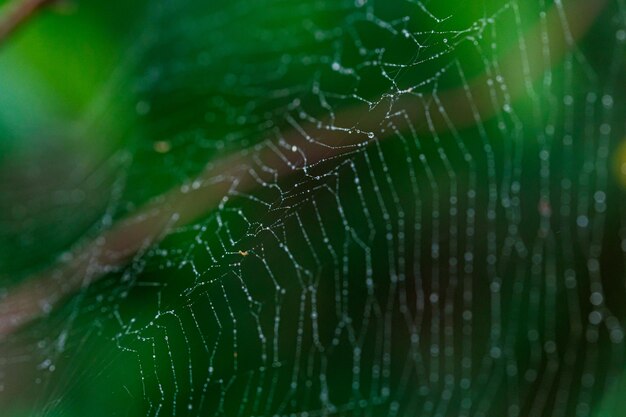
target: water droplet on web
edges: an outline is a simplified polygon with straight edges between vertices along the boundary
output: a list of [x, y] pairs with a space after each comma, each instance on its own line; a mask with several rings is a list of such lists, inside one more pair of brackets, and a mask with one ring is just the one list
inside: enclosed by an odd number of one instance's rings
[[608, 108], [612, 107], [614, 102], [613, 99], [614, 98], [610, 95], [604, 95], [602, 98], [602, 105]]
[[590, 297], [590, 301], [594, 306], [598, 306], [602, 304], [603, 300], [603, 298], [602, 294], [598, 292], [593, 292]]

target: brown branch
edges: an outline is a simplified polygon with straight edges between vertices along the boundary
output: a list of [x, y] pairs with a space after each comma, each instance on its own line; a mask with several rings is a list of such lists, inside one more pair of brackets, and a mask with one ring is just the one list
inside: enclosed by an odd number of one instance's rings
[[55, 0], [16, 0], [6, 6], [6, 10], [0, 18], [0, 45], [5, 42], [14, 32], [22, 26], [39, 11], [44, 7], [55, 2]]
[[[313, 125], [300, 126], [294, 123], [294, 127], [282, 136], [283, 144], [270, 143], [209, 164], [203, 173], [191, 181], [160, 196], [92, 241], [76, 249], [71, 257], [50, 271], [31, 278], [10, 291], [0, 303], [0, 339], [13, 333], [30, 322], [49, 313], [59, 302], [103, 276], [112, 268], [121, 267], [146, 248], [162, 239], [172, 228], [189, 223], [216, 208], [233, 187], [240, 192], [248, 192], [257, 186], [256, 178], [249, 173], [252, 167], [260, 164], [274, 169], [276, 178], [282, 178], [297, 170], [302, 165], [305, 154], [309, 165], [338, 156], [367, 144], [371, 139], [362, 134], [347, 134], [345, 130], [330, 129]], [[442, 92], [436, 96], [405, 95], [394, 102], [382, 102], [374, 109], [356, 106], [339, 113], [333, 121], [334, 126], [357, 126], [360, 132], [376, 131], [390, 111], [404, 110], [414, 126], [420, 126], [418, 133], [444, 132], [452, 128], [466, 128], [495, 116], [499, 111], [492, 101], [486, 74], [469, 81], [469, 85]], [[571, 38], [566, 37], [561, 27], [561, 11], [553, 7], [547, 15], [546, 27], [550, 30], [550, 62], [545, 62], [542, 53], [542, 31], [538, 25], [524, 36], [528, 56], [511, 52], [500, 61], [501, 75], [514, 81], [508, 86], [512, 101], [523, 97], [527, 79], [520, 77], [520, 71], [526, 62], [530, 65], [528, 76], [533, 80], [560, 61], [563, 57], [587, 31], [606, 4], [608, 0], [576, 0], [565, 6]], [[431, 101], [451, 110], [446, 115], [429, 109]], [[427, 124], [426, 113], [431, 117]], [[378, 139], [386, 138], [384, 133]], [[314, 136], [315, 141], [307, 140]]]

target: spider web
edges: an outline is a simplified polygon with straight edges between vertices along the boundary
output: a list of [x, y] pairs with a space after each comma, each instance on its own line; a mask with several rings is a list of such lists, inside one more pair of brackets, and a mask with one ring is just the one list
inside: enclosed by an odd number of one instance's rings
[[[534, 57], [548, 64], [558, 52], [551, 48], [550, 38], [561, 37], [573, 43], [566, 3], [502, 1], [463, 6], [462, 2], [262, 0], [234, 2], [159, 1], [149, 7], [124, 61], [84, 118], [85, 132], [106, 132], [114, 102], [133, 110], [123, 143], [92, 178], [89, 188], [106, 191], [105, 208], [86, 235], [96, 235], [172, 188], [183, 196], [226, 183], [213, 206], [191, 199], [204, 213], [192, 222], [177, 222], [178, 211], [164, 204], [152, 209], [170, 219], [161, 240], [139, 250], [126, 265], [93, 263], [89, 273], [105, 277], [89, 281], [57, 311], [4, 342], [0, 383], [3, 391], [28, 386], [31, 415], [111, 415], [113, 410], [139, 416], [592, 416], [606, 405], [606, 394], [619, 383], [624, 363], [624, 294], [626, 231], [623, 197], [611, 169], [614, 150], [624, 135], [624, 74], [626, 3], [612, 0], [588, 35], [536, 77]], [[521, 58], [517, 74], [503, 67], [508, 52]], [[224, 171], [209, 168], [226, 155], [239, 155]], [[525, 45], [525, 35], [538, 26], [541, 45]], [[476, 95], [475, 79], [484, 80], [487, 95]], [[62, 200], [61, 208], [81, 212]], [[447, 91], [463, 91], [451, 101]]]

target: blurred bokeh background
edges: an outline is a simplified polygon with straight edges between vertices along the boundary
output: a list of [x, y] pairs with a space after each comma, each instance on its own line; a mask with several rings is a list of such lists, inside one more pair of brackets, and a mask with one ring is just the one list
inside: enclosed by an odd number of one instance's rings
[[[8, 322], [16, 311], [36, 306], [23, 326], [0, 334], [0, 414], [11, 416], [607, 416], [625, 413], [626, 230], [626, 5], [623, 0], [574, 1], [266, 0], [215, 1], [183, 0], [89, 2], [65, 0], [47, 6], [0, 43], [0, 321]], [[151, 217], [163, 220], [138, 231], [127, 226]], [[108, 258], [82, 254], [92, 241]], [[119, 230], [118, 247], [106, 233]]]

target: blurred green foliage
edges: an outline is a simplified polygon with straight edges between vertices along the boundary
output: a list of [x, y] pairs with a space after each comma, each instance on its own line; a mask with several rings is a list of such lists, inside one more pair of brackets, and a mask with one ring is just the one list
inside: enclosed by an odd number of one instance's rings
[[[427, 3], [434, 14], [453, 17], [437, 25], [426, 15], [415, 15], [416, 5], [405, 1], [377, 2], [376, 14], [384, 22], [400, 22], [406, 15], [408, 32], [433, 32], [424, 36], [426, 61], [420, 66], [383, 71], [363, 63], [380, 59], [405, 65], [416, 58], [413, 43], [366, 21], [347, 22], [346, 3], [300, 2], [163, 2], [113, 0], [105, 2], [76, 2], [70, 15], [47, 10], [27, 24], [0, 51], [0, 175], [11, 180], [0, 198], [0, 288], [8, 287], [51, 265], [79, 239], [94, 237], [150, 200], [200, 173], [211, 160], [251, 146], [289, 128], [285, 113], [298, 117], [293, 102], [315, 117], [326, 115], [327, 109], [315, 93], [315, 85], [330, 93], [325, 104], [338, 111], [378, 98], [391, 90], [390, 78], [405, 88], [438, 75], [440, 92], [463, 84], [457, 74], [439, 74], [460, 60], [468, 78], [483, 73], [485, 59], [495, 61], [519, 41], [519, 31], [509, 31], [513, 18], [503, 18], [496, 35], [487, 31], [479, 41], [488, 55], [480, 55], [473, 43], [460, 43], [450, 54], [450, 45], [467, 34], [448, 35], [449, 30], [469, 27], [501, 6], [492, 1]], [[241, 261], [232, 255], [252, 240], [251, 230], [262, 230], [291, 209], [285, 202], [248, 226], [237, 211], [223, 213], [233, 231], [225, 232], [210, 212], [201, 220], [203, 245], [191, 246], [199, 229], [190, 228], [170, 237], [127, 269], [115, 271], [79, 294], [43, 322], [28, 329], [24, 338], [31, 357], [68, 339], [54, 370], [18, 399], [14, 416], [39, 414], [49, 416], [140, 416], [152, 411], [141, 396], [158, 397], [160, 389], [189, 393], [191, 408], [182, 399], [166, 413], [191, 413], [203, 384], [196, 381], [139, 379], [141, 370], [154, 354], [154, 365], [188, 372], [187, 347], [192, 346], [194, 366], [204, 373], [209, 359], [199, 340], [188, 342], [181, 333], [154, 347], [140, 342], [134, 333], [122, 334], [120, 320], [150, 330], [138, 332], [142, 338], [159, 337], [174, 317], [153, 318], [159, 311], [203, 305], [203, 323], [213, 320], [202, 294], [190, 290], [199, 279], [184, 260], [190, 258], [207, 271], [201, 278], [209, 283], [223, 279], [224, 287], [206, 289], [219, 311], [230, 309], [246, 317], [239, 326], [255, 329], [249, 310], [259, 309], [260, 323], [271, 326], [275, 291], [262, 265], [250, 257], [243, 267], [258, 305], [253, 307], [242, 292], [233, 266]], [[364, 182], [372, 189], [377, 177], [392, 176], [401, 195], [411, 195], [410, 165], [405, 156], [412, 153], [434, 159], [443, 151], [458, 168], [460, 190], [467, 191], [469, 175], [450, 132], [441, 135], [441, 143], [427, 140], [419, 150], [396, 141], [379, 145], [390, 164], [383, 173], [376, 149], [370, 151], [373, 163], [356, 160], [355, 173], [373, 173]], [[217, 347], [215, 372], [222, 378], [261, 378], [251, 371], [260, 362], [256, 334], [239, 334], [240, 359], [233, 358], [233, 340], [227, 339]], [[496, 119], [461, 132], [471, 154], [478, 155], [477, 212], [486, 213], [490, 181], [482, 139], [503, 134], [499, 123], [515, 123]], [[543, 148], [534, 135], [550, 120], [561, 120], [563, 114], [532, 114], [537, 103], [526, 97], [514, 104], [530, 137], [508, 137], [528, 155], [536, 155]], [[388, 251], [382, 212], [374, 211], [376, 238], [370, 242], [379, 281], [385, 284], [393, 265], [381, 255]], [[270, 248], [262, 255], [282, 267], [284, 288], [297, 293], [299, 271], [267, 235], [253, 235]], [[538, 219], [536, 204], [540, 183], [539, 176], [522, 178], [528, 223], [520, 235], [532, 242]], [[334, 392], [340, 402], [351, 398], [350, 351], [335, 356]], [[327, 211], [330, 244], [340, 248], [344, 238], [342, 221], [332, 210], [334, 197], [320, 192], [319, 205]], [[609, 52], [596, 51], [594, 45], [607, 43], [614, 32], [600, 25], [594, 26], [593, 41], [580, 47], [597, 54], [593, 69], [612, 59]], [[334, 288], [322, 279], [320, 309], [326, 322], [334, 322]], [[477, 307], [476, 343], [478, 358], [490, 331], [479, 320], [489, 321], [488, 304]], [[307, 242], [296, 223], [284, 226], [292, 253], [307, 253]], [[361, 197], [354, 191], [352, 174], [343, 172], [351, 186], [337, 181], [345, 207], [360, 207]], [[349, 247], [352, 286], [357, 287], [365, 273], [359, 248]], [[522, 31], [535, 24], [542, 2], [521, 2]], [[570, 159], [556, 155], [554, 164], [573, 178], [580, 173], [579, 154]], [[370, 221], [356, 208], [347, 214], [353, 228], [366, 237]], [[233, 413], [249, 393], [235, 383], [224, 412]], [[284, 300], [286, 329], [295, 329], [298, 298]], [[505, 324], [518, 325], [521, 341], [533, 311], [504, 317]], [[445, 165], [436, 163], [431, 174], [444, 191], [450, 189]], [[242, 198], [237, 207], [251, 219], [265, 208]], [[408, 216], [407, 223], [423, 221], [424, 236], [434, 236], [432, 212], [421, 218]], [[574, 74], [572, 95], [584, 98], [586, 85], [583, 71]], [[288, 387], [288, 371], [275, 366], [277, 390]], [[218, 410], [219, 384], [210, 386], [208, 410]], [[552, 70], [557, 91], [566, 83], [562, 63]], [[333, 70], [334, 60], [349, 68], [358, 68], [358, 79]], [[489, 297], [488, 283], [478, 280], [472, 288], [479, 299]], [[324, 251], [322, 276], [333, 277], [332, 256]], [[494, 154], [507, 156], [512, 142], [493, 141]], [[516, 346], [521, 363], [530, 362], [526, 340]], [[203, 244], [222, 257], [223, 265], [210, 264]], [[289, 348], [296, 336], [294, 331], [284, 343], [287, 363], [296, 356]], [[350, 308], [358, 309], [367, 292], [353, 292]], [[539, 159], [527, 157], [525, 169], [540, 172]], [[421, 271], [435, 266], [426, 247]], [[259, 190], [263, 200], [276, 201], [275, 190]], [[24, 372], [25, 386], [40, 378], [41, 368], [32, 375]], [[417, 180], [422, 190], [429, 190], [431, 180], [424, 174]], [[426, 207], [439, 197], [425, 192], [420, 201]], [[484, 255], [488, 243], [480, 235], [477, 251]], [[565, 306], [559, 304], [553, 311], [566, 322]], [[401, 202], [406, 211], [418, 210], [416, 201]], [[228, 291], [231, 302], [215, 301], [221, 291]], [[609, 224], [618, 228], [619, 216], [611, 211]], [[322, 235], [310, 237], [319, 249], [324, 247]], [[138, 286], [120, 285], [129, 274]], [[477, 277], [489, 268], [480, 260]], [[538, 100], [549, 110], [551, 97]], [[492, 402], [503, 407], [506, 399], [497, 397]], [[610, 195], [621, 196], [613, 182]], [[429, 94], [433, 86], [425, 84], [422, 93]], [[620, 104], [625, 92], [614, 91]], [[159, 151], [159, 143], [167, 143], [167, 152]], [[505, 234], [504, 224], [497, 224], [498, 233]], [[348, 35], [335, 29], [350, 26]], [[366, 203], [376, 206], [375, 198], [370, 195]], [[353, 39], [362, 41], [363, 55]], [[316, 403], [303, 395], [298, 401]], [[219, 329], [211, 327], [207, 332], [214, 336]], [[504, 170], [498, 160], [498, 179]], [[394, 204], [389, 193], [381, 198]], [[617, 388], [607, 396], [620, 396]], [[399, 347], [397, 358], [407, 353]], [[294, 196], [294, 207], [303, 202]], [[162, 319], [162, 327], [150, 325]], [[309, 223], [317, 221], [310, 211]], [[497, 51], [488, 47], [497, 41]], [[481, 399], [478, 391], [469, 396]]]

